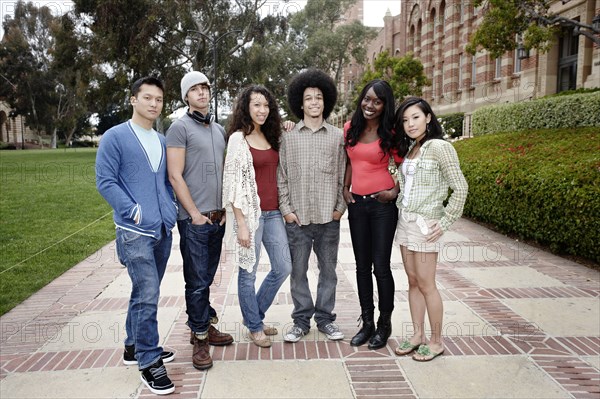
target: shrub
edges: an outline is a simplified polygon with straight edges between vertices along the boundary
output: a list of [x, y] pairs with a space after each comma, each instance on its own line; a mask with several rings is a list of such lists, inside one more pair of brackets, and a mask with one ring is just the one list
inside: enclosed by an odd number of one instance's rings
[[600, 127], [600, 92], [573, 94], [574, 95], [549, 97], [527, 102], [488, 106], [477, 109], [473, 114], [472, 127], [474, 136], [491, 133], [504, 132], [511, 132], [528, 129], [551, 129], [590, 126]]
[[463, 135], [463, 127], [464, 113], [460, 112], [461, 113], [455, 113], [442, 115], [438, 116], [438, 119], [442, 125], [444, 132], [453, 138], [459, 137]]
[[556, 93], [547, 95], [542, 98], [570, 95], [576, 94], [587, 93], [597, 92], [600, 91], [600, 87], [596, 87], [598, 88], [582, 88], [570, 90], [563, 91]]
[[461, 166], [469, 185], [469, 193], [465, 208], [465, 215], [497, 227], [502, 233], [511, 233], [547, 246], [554, 252], [581, 256], [600, 263], [600, 193], [600, 128], [581, 128], [528, 131], [491, 135], [458, 142], [455, 145], [461, 160]]
[[10, 143], [0, 142], [0, 150], [14, 150], [16, 149], [16, 145], [14, 143]]

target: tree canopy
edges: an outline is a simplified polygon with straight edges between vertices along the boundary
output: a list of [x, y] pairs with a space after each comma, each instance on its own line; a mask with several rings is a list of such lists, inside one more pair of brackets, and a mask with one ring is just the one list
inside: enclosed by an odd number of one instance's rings
[[491, 56], [496, 58], [508, 51], [512, 51], [519, 45], [521, 40], [524, 48], [529, 49], [535, 48], [542, 52], [548, 51], [552, 45], [555, 37], [565, 27], [577, 28], [579, 33], [587, 37], [595, 43], [600, 46], [600, 31], [582, 22], [551, 13], [549, 8], [551, 2], [544, 0], [474, 0], [474, 7], [482, 7], [483, 18], [466, 49], [473, 54], [480, 48], [488, 50]]
[[67, 141], [81, 123], [94, 113], [99, 117], [98, 133], [102, 133], [116, 121], [128, 119], [131, 112], [128, 101], [130, 83], [138, 77], [149, 75], [160, 77], [166, 84], [164, 115], [182, 106], [179, 84], [183, 74], [192, 69], [203, 71], [213, 82], [215, 69], [213, 48], [216, 53], [218, 80], [213, 86], [220, 103], [232, 102], [241, 87], [251, 83], [263, 84], [275, 93], [283, 109], [288, 107], [284, 100], [287, 83], [294, 74], [311, 65], [331, 73], [338, 81], [342, 68], [353, 58], [359, 64], [364, 62], [367, 42], [376, 35], [374, 29], [365, 27], [358, 20], [347, 24], [343, 19], [343, 12], [357, 0], [309, 0], [303, 10], [288, 15], [270, 8], [267, 14], [261, 8], [268, 4], [269, 0], [221, 0], [182, 2], [178, 0], [74, 0], [74, 9], [62, 16], [53, 16], [46, 7], [37, 8], [33, 3], [18, 2], [14, 18], [7, 17], [4, 24], [5, 36], [0, 46], [0, 77], [10, 85], [1, 84], [0, 97], [25, 116], [27, 125], [40, 131], [57, 132]]
[[0, 98], [4, 98], [15, 110], [17, 114], [24, 116], [27, 125], [33, 130], [39, 132], [49, 132], [52, 136], [52, 147], [56, 147], [56, 139], [59, 132], [67, 139], [73, 132], [77, 121], [85, 111], [84, 103], [85, 90], [82, 76], [86, 75], [82, 57], [78, 57], [77, 41], [73, 35], [74, 27], [66, 17], [56, 17], [52, 15], [49, 8], [45, 7], [38, 8], [32, 3], [17, 2], [14, 17], [4, 21], [5, 36], [0, 44], [0, 75], [7, 84], [0, 85]]
[[421, 61], [415, 58], [411, 52], [401, 57], [396, 57], [390, 56], [389, 51], [385, 50], [378, 55], [375, 59], [373, 69], [369, 66], [363, 75], [360, 83], [355, 87], [354, 100], [355, 102], [359, 94], [368, 82], [374, 79], [382, 79], [387, 81], [392, 88], [396, 100], [400, 101], [408, 95], [421, 96], [423, 87], [431, 84], [430, 80], [426, 77]]

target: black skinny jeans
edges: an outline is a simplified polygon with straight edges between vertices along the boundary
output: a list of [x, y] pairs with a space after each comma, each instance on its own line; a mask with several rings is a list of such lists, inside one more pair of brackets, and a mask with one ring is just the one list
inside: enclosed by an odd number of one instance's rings
[[398, 211], [395, 201], [388, 203], [382, 203], [370, 197], [353, 194], [355, 202], [348, 205], [350, 230], [356, 265], [356, 274], [359, 299], [362, 312], [374, 312], [372, 272], [376, 278], [379, 302], [378, 306], [380, 312], [392, 312], [394, 307], [394, 296], [395, 286], [390, 266], [390, 260], [394, 236], [398, 219]]

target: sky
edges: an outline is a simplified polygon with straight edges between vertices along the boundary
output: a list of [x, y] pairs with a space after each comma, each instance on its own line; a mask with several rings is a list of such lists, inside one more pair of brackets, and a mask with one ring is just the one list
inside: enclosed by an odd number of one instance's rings
[[400, 14], [400, 0], [364, 0], [364, 19], [363, 24], [367, 26], [379, 27], [383, 27], [383, 18], [388, 8], [391, 12], [391, 16], [395, 16]]
[[[400, 0], [364, 0], [364, 19], [363, 23], [367, 26], [379, 27], [383, 27], [383, 18], [388, 8], [394, 16], [400, 14]], [[299, 10], [306, 4], [306, 0], [289, 0], [286, 2], [275, 0], [267, 0], [263, 9], [263, 13], [271, 12], [279, 8], [291, 12]], [[55, 15], [60, 15], [72, 9], [73, 5], [72, 1], [66, 0], [59, 0], [55, 1], [45, 0], [27, 0], [33, 2], [37, 7], [45, 6], [49, 7]], [[0, 21], [3, 22], [6, 15], [13, 15], [16, 1], [12, 0], [0, 0]], [[0, 22], [0, 40], [3, 36], [3, 30]]]

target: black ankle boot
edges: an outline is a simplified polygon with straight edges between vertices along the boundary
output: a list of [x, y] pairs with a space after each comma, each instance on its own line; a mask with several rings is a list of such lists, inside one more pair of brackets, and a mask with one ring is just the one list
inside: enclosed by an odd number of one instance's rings
[[373, 350], [381, 348], [385, 346], [390, 335], [392, 331], [391, 324], [391, 312], [381, 312], [377, 324], [377, 329], [375, 333], [371, 338], [369, 342], [368, 348]]
[[358, 333], [353, 337], [350, 344], [353, 346], [360, 346], [366, 343], [372, 336], [375, 330], [374, 317], [374, 311], [368, 312], [362, 312], [361, 317], [358, 319], [362, 318], [362, 326]]

